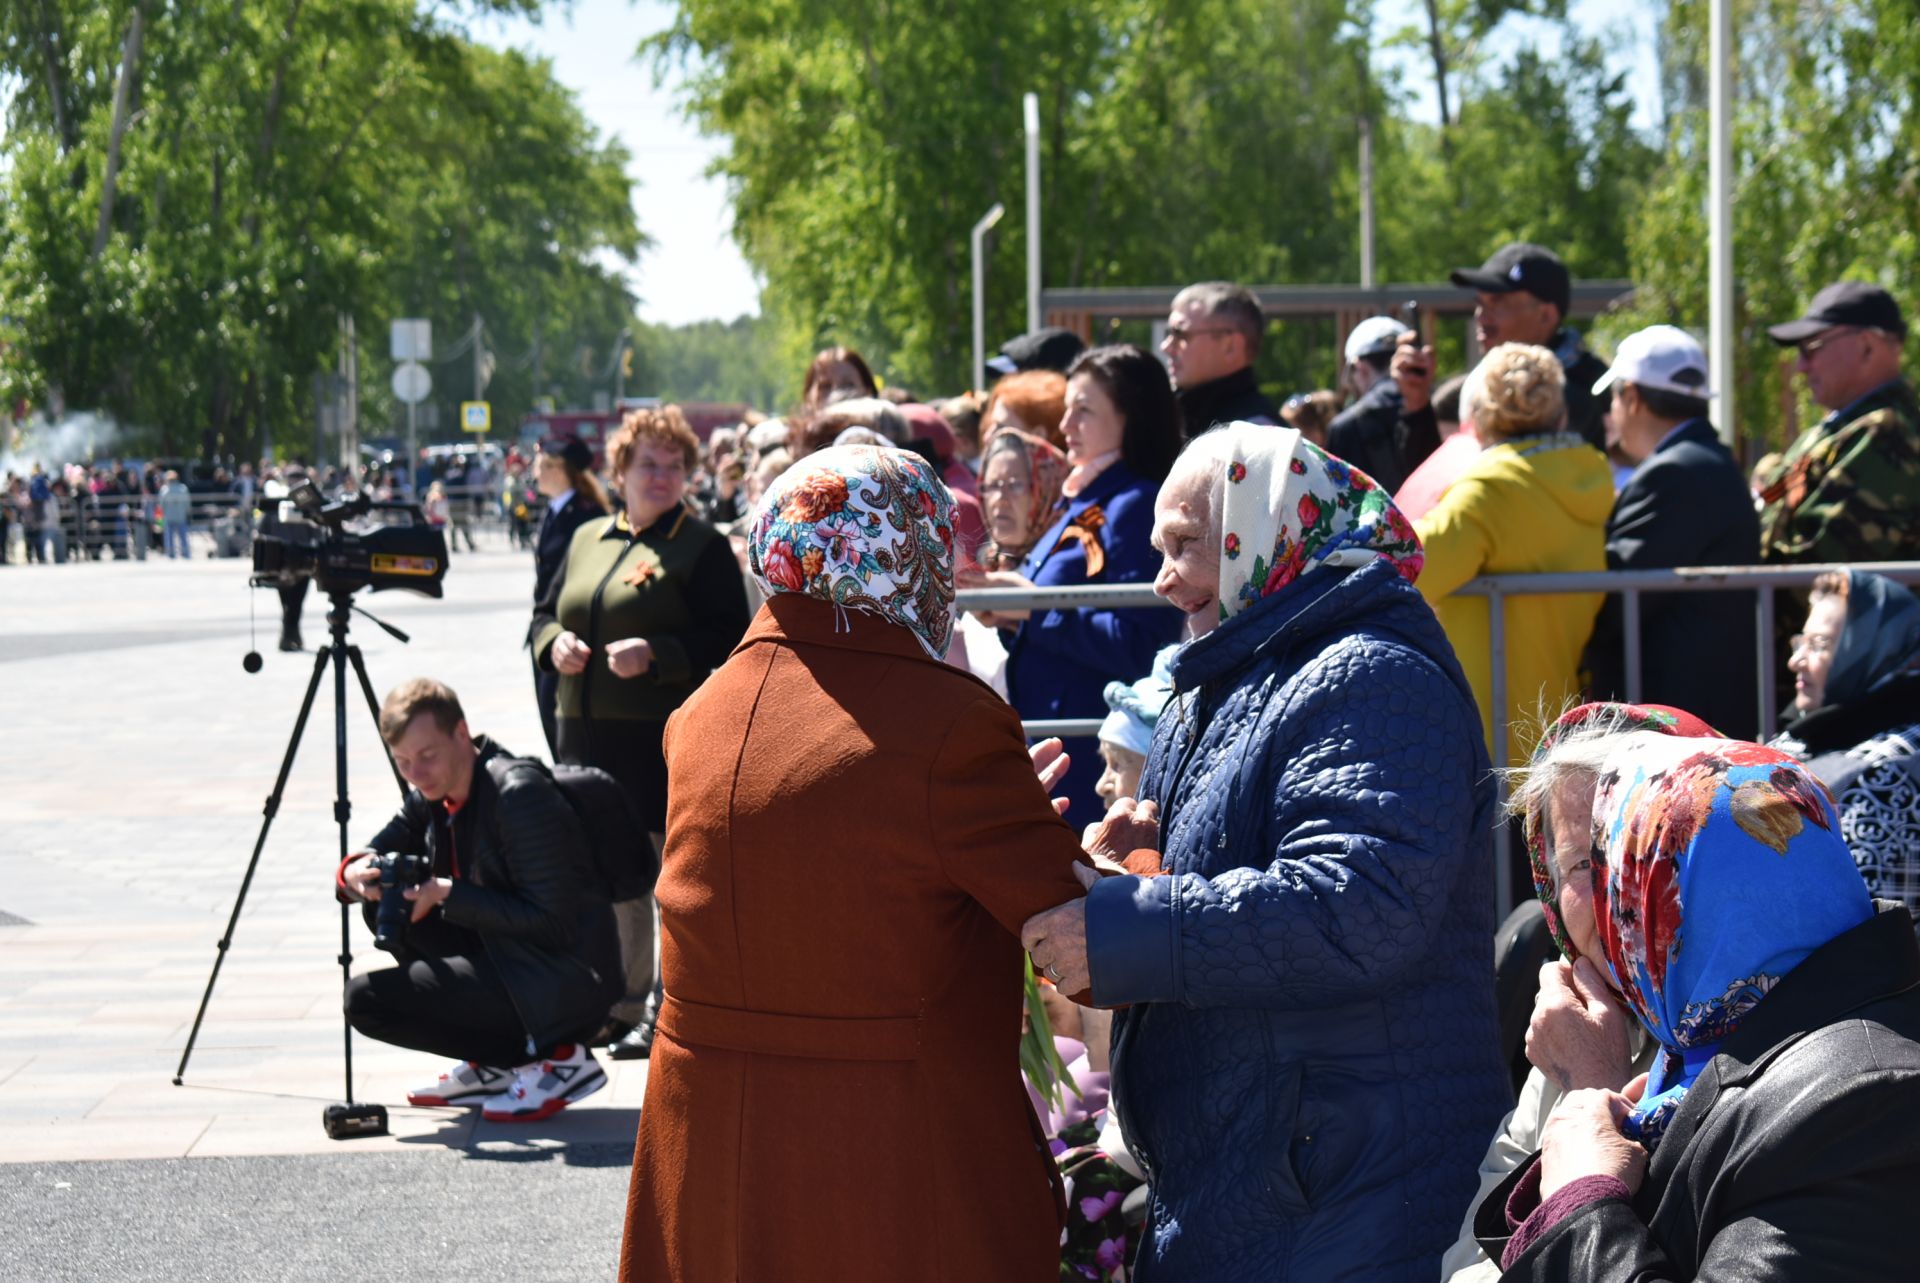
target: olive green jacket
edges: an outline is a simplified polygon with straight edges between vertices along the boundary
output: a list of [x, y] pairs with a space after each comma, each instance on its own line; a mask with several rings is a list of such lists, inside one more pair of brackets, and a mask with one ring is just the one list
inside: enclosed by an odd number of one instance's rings
[[[737, 646], [748, 623], [747, 599], [739, 568], [726, 537], [684, 507], [673, 509], [636, 536], [623, 515], [586, 522], [576, 532], [545, 599], [537, 606], [529, 638], [539, 666], [552, 671], [551, 647], [562, 632], [571, 631], [593, 650], [584, 673], [559, 675], [556, 712], [562, 718], [664, 721]], [[636, 678], [617, 677], [606, 664], [606, 645], [627, 638], [645, 638], [653, 652], [652, 666]]]

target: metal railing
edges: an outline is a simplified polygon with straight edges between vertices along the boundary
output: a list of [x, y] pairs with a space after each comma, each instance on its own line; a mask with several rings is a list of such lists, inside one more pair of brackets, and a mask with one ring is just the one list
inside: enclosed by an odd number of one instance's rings
[[[1492, 763], [1504, 767], [1509, 756], [1506, 602], [1512, 597], [1618, 593], [1622, 600], [1626, 701], [1635, 702], [1642, 696], [1641, 597], [1648, 593], [1745, 591], [1755, 595], [1756, 703], [1762, 736], [1776, 721], [1776, 591], [1808, 588], [1823, 572], [1851, 569], [1870, 572], [1907, 584], [1920, 584], [1920, 560], [1846, 565], [1705, 567], [1652, 570], [1490, 575], [1473, 579], [1454, 591], [1457, 595], [1485, 597], [1488, 601], [1493, 743], [1489, 746]], [[1107, 587], [1020, 589], [969, 589], [956, 594], [958, 609], [1040, 610], [1086, 608], [1170, 607], [1147, 583]], [[1504, 774], [1495, 773], [1501, 819], [1496, 828], [1497, 903], [1502, 921], [1514, 905], [1509, 879], [1512, 832], [1504, 821], [1506, 793]], [[1033, 736], [1089, 736], [1097, 733], [1101, 718], [1025, 722], [1024, 726]]]

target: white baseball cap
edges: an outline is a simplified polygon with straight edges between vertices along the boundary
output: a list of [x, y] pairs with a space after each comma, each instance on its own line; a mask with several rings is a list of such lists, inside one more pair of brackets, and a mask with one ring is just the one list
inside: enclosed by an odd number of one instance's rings
[[1668, 325], [1656, 325], [1631, 334], [1620, 342], [1610, 368], [1592, 387], [1595, 395], [1621, 381], [1705, 400], [1714, 396], [1709, 384], [1707, 356], [1700, 343], [1684, 330]]
[[1392, 317], [1376, 316], [1360, 321], [1349, 334], [1345, 347], [1345, 358], [1349, 364], [1368, 356], [1390, 352], [1397, 346], [1399, 337], [1410, 332], [1409, 327]]

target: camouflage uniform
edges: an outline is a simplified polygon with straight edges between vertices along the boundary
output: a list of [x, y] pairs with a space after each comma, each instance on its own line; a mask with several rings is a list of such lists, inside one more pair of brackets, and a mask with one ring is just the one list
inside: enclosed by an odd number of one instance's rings
[[1762, 560], [1771, 563], [1821, 564], [1920, 559], [1920, 406], [1906, 380], [1895, 380], [1846, 408], [1849, 418], [1831, 415], [1799, 436], [1785, 453], [1762, 489]]

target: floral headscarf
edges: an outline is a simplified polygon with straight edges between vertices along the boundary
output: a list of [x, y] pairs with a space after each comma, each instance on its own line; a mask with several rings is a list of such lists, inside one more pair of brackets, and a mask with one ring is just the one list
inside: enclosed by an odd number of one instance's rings
[[800, 593], [839, 607], [873, 615], [912, 632], [924, 650], [935, 659], [945, 659], [953, 627], [954, 574], [953, 499], [928, 460], [898, 448], [859, 445], [826, 449], [809, 455], [774, 481], [754, 515], [748, 537], [749, 567], [765, 594]]
[[1229, 434], [1224, 489], [1219, 604], [1223, 621], [1320, 566], [1358, 567], [1383, 556], [1408, 580], [1415, 581], [1424, 562], [1421, 544], [1412, 527], [1371, 477], [1308, 442], [1297, 430], [1240, 422], [1215, 430]]
[[1834, 804], [1824, 785], [1793, 757], [1758, 744], [1635, 734], [1606, 761], [1595, 797], [1596, 913], [1598, 932], [1615, 985], [1663, 1051], [1624, 1132], [1652, 1149], [1688, 1088], [1749, 1011], [1810, 952], [1872, 917], [1871, 900], [1840, 831]]
[[[1007, 428], [995, 433], [986, 451], [981, 470], [984, 475], [987, 461], [997, 454], [1010, 451], [1023, 457], [1028, 475], [1027, 510], [1029, 538], [1036, 542], [1053, 524], [1062, 494], [1062, 489], [1071, 465], [1064, 454], [1050, 443], [1015, 429]], [[995, 555], [1017, 559], [1026, 555], [1028, 549], [1002, 549], [995, 547]]]
[[[1578, 706], [1559, 717], [1548, 729], [1530, 757], [1536, 769], [1568, 733], [1591, 722], [1601, 722], [1618, 731], [1644, 731], [1688, 738], [1721, 739], [1718, 732], [1693, 715], [1668, 706], [1599, 702]], [[1548, 836], [1541, 811], [1531, 808], [1522, 820], [1524, 841], [1536, 893], [1544, 906], [1545, 919], [1554, 942], [1567, 962], [1575, 961], [1579, 955], [1563, 925], [1559, 912], [1557, 871], [1547, 848]]]

